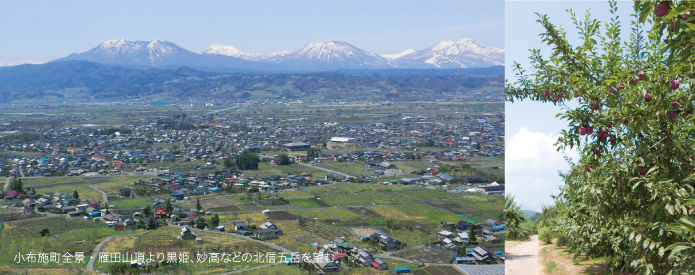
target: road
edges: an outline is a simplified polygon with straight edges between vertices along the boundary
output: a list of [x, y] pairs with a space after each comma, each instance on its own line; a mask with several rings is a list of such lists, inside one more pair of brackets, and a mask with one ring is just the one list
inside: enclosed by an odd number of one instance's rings
[[510, 251], [507, 251], [507, 258], [505, 264], [505, 275], [515, 274], [526, 275], [541, 274], [541, 266], [538, 254], [539, 246], [538, 235], [532, 235], [529, 242], [524, 242]]
[[94, 265], [98, 259], [98, 256], [101, 251], [101, 250], [105, 244], [113, 240], [114, 237], [124, 236], [135, 235], [140, 235], [150, 232], [148, 231], [141, 233], [133, 233], [125, 234], [113, 235], [108, 237], [103, 241], [96, 246], [87, 264], [86, 268], [87, 272], [91, 273], [95, 273]]
[[10, 187], [10, 177], [7, 177], [6, 180], [6, 182], [4, 186], [3, 191], [8, 191]]
[[104, 205], [109, 205], [108, 201], [108, 197], [107, 197], [106, 193], [92, 185], [89, 185], [87, 186], [94, 190], [98, 192], [102, 195], [102, 201], [106, 204]]

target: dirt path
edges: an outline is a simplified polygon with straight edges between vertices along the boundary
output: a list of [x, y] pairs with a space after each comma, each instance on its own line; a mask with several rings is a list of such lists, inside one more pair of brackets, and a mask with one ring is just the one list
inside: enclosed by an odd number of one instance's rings
[[533, 235], [528, 242], [524, 242], [511, 249], [507, 249], [507, 259], [505, 263], [505, 275], [513, 274], [526, 275], [541, 274], [541, 265], [539, 259], [539, 241], [537, 235]]
[[141, 235], [149, 232], [151, 231], [145, 231], [147, 232], [138, 233], [134, 233], [115, 235], [109, 236], [103, 241], [96, 246], [88, 262], [86, 267], [86, 271], [91, 273], [95, 273], [94, 266], [102, 249], [105, 244], [113, 240], [114, 237], [125, 236], [137, 235]]
[[98, 192], [102, 195], [102, 201], [107, 205], [109, 205], [108, 200], [107, 194], [101, 190], [92, 185], [88, 185], [88, 187]]

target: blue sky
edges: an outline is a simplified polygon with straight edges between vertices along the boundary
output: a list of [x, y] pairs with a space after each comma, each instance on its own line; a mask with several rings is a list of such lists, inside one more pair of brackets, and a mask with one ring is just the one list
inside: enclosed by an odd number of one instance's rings
[[295, 51], [310, 43], [331, 40], [346, 41], [364, 50], [380, 54], [395, 54], [410, 48], [421, 50], [445, 40], [456, 40], [466, 37], [490, 46], [504, 47], [504, 20], [503, 1], [462, 1], [458, 0], [410, 1], [385, 0], [329, 1], [316, 0], [296, 1], [139, 1], [96, 1], [18, 0], [0, 2], [0, 63], [10, 64], [29, 60], [43, 62], [66, 56], [74, 52], [84, 52], [109, 39], [119, 39], [148, 41], [159, 39], [170, 41], [195, 52], [202, 52], [212, 44], [231, 45], [248, 52], [260, 52]]
[[[541, 211], [542, 205], [551, 205], [553, 201], [550, 195], [559, 193], [558, 185], [562, 184], [558, 171], [566, 171], [570, 167], [564, 160], [563, 155], [555, 150], [554, 144], [560, 131], [567, 127], [567, 122], [558, 119], [554, 116], [562, 111], [561, 107], [546, 103], [526, 101], [505, 104], [506, 120], [506, 193], [515, 195], [517, 202], [526, 210]], [[611, 18], [607, 1], [506, 1], [505, 36], [506, 45], [505, 50], [506, 77], [511, 82], [514, 78], [511, 66], [514, 61], [520, 63], [524, 68], [529, 69], [529, 49], [539, 48], [546, 58], [551, 49], [542, 43], [538, 35], [544, 31], [541, 25], [536, 22], [537, 16], [534, 12], [546, 14], [555, 25], [562, 25], [567, 33], [567, 37], [576, 44], [579, 37], [565, 8], [571, 8], [579, 18], [583, 19], [588, 7], [593, 17], [605, 22]], [[629, 24], [633, 11], [631, 1], [618, 1], [618, 13], [622, 22], [623, 32], [626, 40], [630, 30]], [[570, 151], [566, 154], [575, 159], [579, 156], [576, 151]]]

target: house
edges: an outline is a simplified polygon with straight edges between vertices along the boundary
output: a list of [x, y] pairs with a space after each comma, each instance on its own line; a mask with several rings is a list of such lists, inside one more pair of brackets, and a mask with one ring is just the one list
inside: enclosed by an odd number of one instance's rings
[[134, 220], [135, 219], [129, 218], [131, 219], [126, 219], [123, 223], [123, 227], [127, 230], [132, 230], [137, 229], [140, 227], [139, 222]]
[[184, 195], [183, 192], [179, 191], [176, 191], [171, 194], [173, 198], [175, 198], [177, 200], [182, 200], [184, 199]]
[[73, 217], [71, 218], [78, 217], [80, 216], [80, 211], [72, 211], [67, 213], [68, 217]]
[[262, 239], [262, 240], [273, 239], [277, 238], [282, 233], [278, 234], [279, 230], [275, 229], [257, 229], [253, 234], [255, 238]]
[[123, 197], [131, 197], [131, 189], [129, 188], [123, 188], [121, 189], [120, 190], [120, 195]]
[[303, 142], [290, 142], [292, 143], [287, 143], [282, 145], [282, 147], [290, 151], [305, 151], [311, 149], [311, 145]]
[[319, 256], [313, 257], [313, 259], [315, 264], [324, 272], [339, 272], [340, 268], [336, 263], [332, 261], [331, 256], [328, 252], [322, 250], [322, 251], [317, 252]]
[[456, 228], [456, 222], [452, 221], [442, 221], [441, 224], [441, 228], [448, 229], [452, 229]]
[[243, 222], [234, 222], [234, 226], [236, 232], [237, 231], [247, 230], [247, 223], [242, 221]]
[[164, 218], [169, 216], [169, 213], [164, 209], [160, 207], [154, 211], [155, 215], [161, 218]]
[[343, 252], [350, 251], [355, 247], [354, 245], [344, 239], [344, 237], [339, 237], [334, 240], [334, 244], [336, 248], [339, 252]]
[[149, 226], [150, 222], [151, 219], [154, 223], [155, 227], [159, 226], [159, 221], [156, 219], [152, 217], [149, 217], [145, 218], [144, 222], [144, 226]]
[[103, 216], [103, 220], [106, 221], [112, 222], [115, 221], [119, 221], [120, 219], [120, 217], [114, 214], [110, 213]]
[[196, 239], [197, 235], [191, 231], [192, 230], [188, 227], [184, 227], [183, 226], [182, 231], [178, 237], [179, 239], [186, 240], [192, 240]]
[[456, 257], [452, 259], [451, 263], [454, 264], [474, 265], [476, 264], [476, 259], [473, 257]]
[[492, 253], [479, 246], [474, 248], [473, 247], [473, 251], [472, 255], [476, 260], [476, 261], [489, 264], [495, 262]]

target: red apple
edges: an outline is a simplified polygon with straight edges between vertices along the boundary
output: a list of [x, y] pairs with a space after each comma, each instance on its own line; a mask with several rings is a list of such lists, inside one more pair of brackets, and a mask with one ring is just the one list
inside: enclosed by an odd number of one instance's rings
[[600, 105], [597, 103], [593, 103], [591, 106], [592, 110], [595, 110], [596, 111], [600, 109]]
[[684, 13], [683, 16], [683, 20], [687, 20], [689, 17], [691, 13], [692, 12], [688, 11]]
[[[618, 143], [617, 142], [615, 139], [611, 139], [613, 140], [610, 140], [611, 145], [614, 146]], [[620, 163], [622, 163], [621, 161]]]
[[638, 74], [638, 76], [639, 80], [640, 80], [644, 79], [646, 75], [644, 71], [640, 71]]
[[668, 10], [670, 9], [669, 5], [667, 1], [663, 1], [658, 4], [658, 5], [654, 10], [654, 14], [658, 17], [662, 17], [667, 14]]
[[650, 102], [652, 100], [652, 96], [651, 94], [647, 92], [644, 97], [645, 102]]
[[617, 89], [619, 90], [623, 90], [625, 87], [624, 83], [620, 82], [617, 84]]
[[580, 127], [579, 131], [578, 131], [580, 135], [584, 135], [588, 132], [586, 132], [586, 128], [584, 127]]
[[669, 114], [669, 119], [673, 120], [674, 119], [678, 116], [678, 112], [676, 111], [671, 111]]
[[586, 171], [587, 173], [591, 172], [591, 169], [588, 167], [586, 167]]
[[637, 78], [631, 78], [631, 84], [633, 84], [633, 85], [638, 83], [639, 81], [639, 79]]
[[610, 88], [609, 91], [609, 93], [613, 94], [611, 95], [616, 95], [616, 90], [612, 88]]
[[644, 172], [644, 167], [643, 166], [639, 166], [637, 169], [640, 174], [643, 174]]
[[679, 88], [679, 81], [675, 79], [671, 81], [670, 86], [672, 90], [675, 90]]
[[593, 133], [593, 128], [589, 126], [587, 127], [586, 128], [587, 134], [590, 135]]
[[610, 123], [607, 123], [607, 128], [612, 128], [612, 123], [608, 122]]
[[673, 101], [675, 102], [672, 102], [672, 106], [674, 109], [678, 107], [679, 103], [677, 101]]

